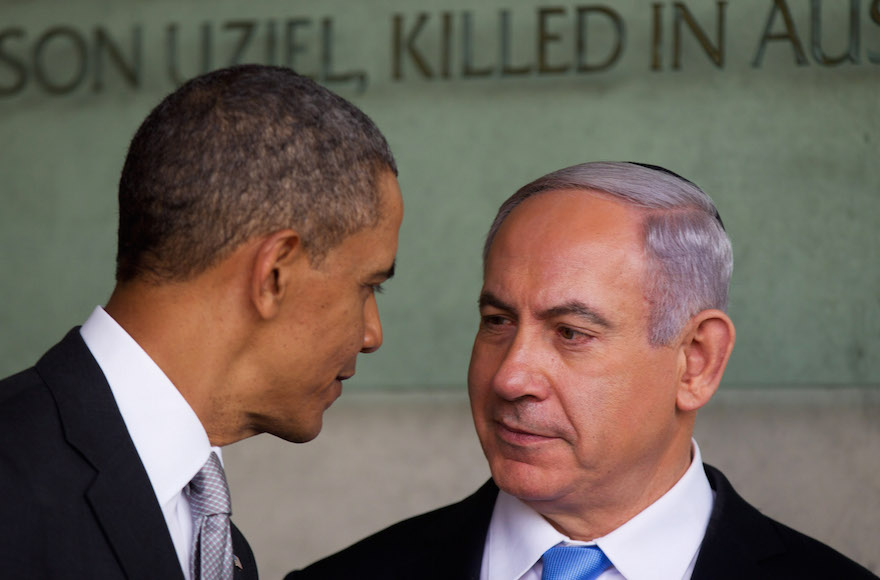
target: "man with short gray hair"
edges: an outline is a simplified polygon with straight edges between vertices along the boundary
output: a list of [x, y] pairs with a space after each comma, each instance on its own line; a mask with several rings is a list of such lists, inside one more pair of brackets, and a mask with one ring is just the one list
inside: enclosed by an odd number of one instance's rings
[[346, 577], [499, 580], [613, 579], [870, 578], [874, 575], [830, 548], [768, 518], [746, 503], [718, 470], [704, 464], [693, 431], [696, 414], [717, 390], [735, 341], [735, 328], [726, 312], [732, 263], [731, 245], [714, 204], [696, 185], [661, 167], [634, 163], [587, 163], [556, 171], [523, 187], [501, 206], [484, 245], [484, 284], [479, 299], [480, 320], [467, 378], [475, 426], [493, 478], [472, 496], [459, 503], [400, 523], [290, 576], [288, 580]]

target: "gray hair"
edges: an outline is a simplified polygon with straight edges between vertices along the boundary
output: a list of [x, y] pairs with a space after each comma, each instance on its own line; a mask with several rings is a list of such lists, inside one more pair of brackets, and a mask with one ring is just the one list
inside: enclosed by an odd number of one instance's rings
[[645, 294], [651, 305], [649, 328], [651, 344], [666, 345], [677, 337], [691, 317], [705, 309], [727, 310], [729, 283], [733, 267], [732, 247], [716, 208], [709, 196], [693, 183], [661, 167], [627, 162], [593, 162], [568, 167], [546, 175], [522, 187], [502, 204], [488, 233], [483, 253], [484, 266], [497, 232], [509, 214], [526, 199], [541, 193], [565, 189], [585, 190], [604, 193], [644, 209], [644, 246], [648, 264]]

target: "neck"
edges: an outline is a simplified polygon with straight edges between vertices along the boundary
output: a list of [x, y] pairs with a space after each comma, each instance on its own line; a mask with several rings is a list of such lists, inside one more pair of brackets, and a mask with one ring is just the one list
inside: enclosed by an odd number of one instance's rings
[[216, 281], [200, 278], [191, 281], [156, 284], [135, 281], [118, 285], [104, 309], [127, 332], [161, 369], [182, 395], [204, 426], [212, 445], [224, 445], [248, 436], [241, 421], [232, 415], [233, 379], [236, 375], [237, 347], [243, 335], [243, 321], [234, 313], [241, 312], [238, 293], [234, 287], [220, 286], [222, 292], [215, 291]]
[[559, 532], [574, 540], [593, 541], [610, 533], [640, 513], [667, 493], [682, 477], [690, 466], [692, 456], [691, 441], [693, 417], [686, 417], [679, 434], [661, 460], [639, 466], [626, 466], [624, 475], [618, 477], [606, 478], [563, 498], [542, 502], [526, 502], [539, 513]]

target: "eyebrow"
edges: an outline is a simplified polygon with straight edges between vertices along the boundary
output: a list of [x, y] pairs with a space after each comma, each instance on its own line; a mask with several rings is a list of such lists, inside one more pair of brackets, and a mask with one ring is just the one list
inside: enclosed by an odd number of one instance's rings
[[[569, 315], [573, 315], [593, 324], [600, 326], [607, 329], [613, 329], [614, 325], [593, 308], [580, 301], [573, 300], [563, 304], [546, 309], [538, 313], [538, 318], [545, 320], [551, 318]], [[489, 306], [512, 313], [516, 313], [516, 309], [490, 292], [482, 292], [478, 300], [480, 308]]]
[[514, 308], [500, 299], [490, 292], [483, 291], [480, 295], [478, 301], [479, 308], [489, 306], [510, 312], [515, 312]]
[[550, 308], [539, 313], [539, 318], [545, 319], [550, 318], [568, 315], [572, 315], [581, 318], [590, 323], [609, 329], [613, 329], [613, 324], [594, 309], [580, 301], [574, 300], [561, 305]]

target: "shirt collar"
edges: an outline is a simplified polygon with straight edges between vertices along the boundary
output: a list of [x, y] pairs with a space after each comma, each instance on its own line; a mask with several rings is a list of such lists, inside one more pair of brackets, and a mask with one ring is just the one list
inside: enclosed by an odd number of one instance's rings
[[[194, 411], [160, 368], [123, 328], [99, 306], [93, 312], [80, 329], [81, 336], [105, 375], [134, 445], [148, 475], [159, 502], [163, 506], [180, 492], [204, 464], [212, 450], [206, 432]], [[218, 447], [213, 449], [221, 457]]]
[[691, 465], [679, 481], [664, 495], [633, 518], [607, 535], [588, 543], [572, 541], [558, 531], [538, 513], [516, 498], [500, 490], [493, 513], [486, 544], [485, 557], [493, 578], [516, 580], [532, 568], [546, 550], [561, 542], [569, 544], [595, 544], [600, 547], [620, 574], [629, 580], [655, 579], [659, 576], [666, 578], [682, 578], [694, 560], [706, 531], [714, 500], [714, 496], [702, 466], [701, 454], [696, 442], [692, 441], [693, 456]]
[[520, 500], [503, 491], [499, 491], [489, 528], [484, 553], [485, 564], [491, 572], [491, 578], [517, 580], [530, 570], [547, 549], [569, 539], [554, 528], [539, 514]]
[[665, 494], [630, 520], [604, 537], [596, 539], [596, 543], [609, 558], [622, 576], [630, 580], [652, 579], [660, 576], [667, 578], [682, 578], [696, 556], [706, 531], [714, 502], [714, 495], [703, 468], [699, 446], [692, 440], [693, 457], [689, 468], [678, 482]]

